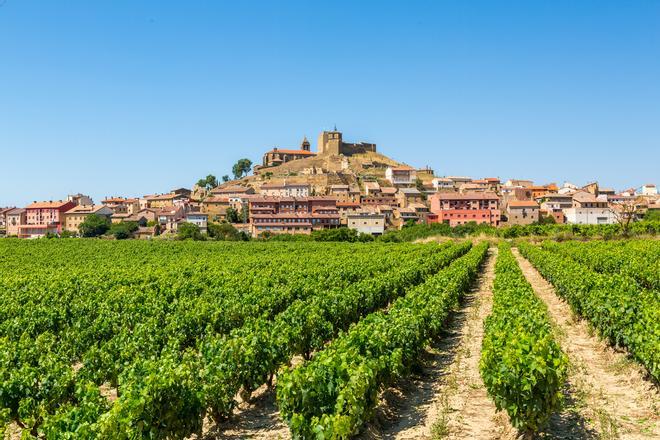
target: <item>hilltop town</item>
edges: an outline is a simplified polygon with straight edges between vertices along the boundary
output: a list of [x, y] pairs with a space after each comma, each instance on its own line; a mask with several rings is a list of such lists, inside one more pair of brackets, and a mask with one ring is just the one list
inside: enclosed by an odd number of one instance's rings
[[97, 205], [89, 196], [79, 193], [57, 201], [35, 201], [23, 207], [0, 208], [0, 235], [27, 238], [87, 235], [89, 218], [101, 219], [111, 226], [117, 238], [147, 238], [175, 236], [183, 225], [205, 235], [210, 225], [230, 223], [236, 230], [253, 237], [281, 234], [309, 234], [317, 230], [347, 227], [362, 234], [381, 235], [390, 230], [421, 223], [445, 223], [453, 227], [473, 222], [492, 226], [525, 225], [536, 223], [597, 224], [614, 224], [624, 215], [635, 220], [660, 210], [660, 200], [655, 183], [642, 183], [637, 187], [616, 191], [593, 182], [580, 186], [566, 182], [561, 185], [515, 178], [503, 181], [496, 177], [437, 176], [430, 167], [418, 168], [391, 159], [377, 150], [376, 144], [367, 142], [347, 142], [336, 128], [319, 134], [316, 152], [305, 136], [297, 148], [272, 148], [264, 153], [261, 164], [253, 166], [250, 160], [242, 158], [232, 180], [225, 175], [221, 184], [212, 174], [191, 187], [137, 197], [127, 195], [107, 197]]

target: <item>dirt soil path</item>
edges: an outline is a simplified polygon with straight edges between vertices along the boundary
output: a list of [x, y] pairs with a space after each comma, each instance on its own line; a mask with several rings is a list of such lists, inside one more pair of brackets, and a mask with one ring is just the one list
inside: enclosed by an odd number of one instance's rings
[[483, 319], [490, 314], [492, 307], [492, 286], [497, 249], [492, 247], [475, 287], [465, 298], [460, 309], [452, 314], [445, 334], [426, 351], [421, 368], [410, 378], [383, 393], [383, 401], [377, 410], [376, 421], [366, 427], [360, 438], [365, 439], [482, 439], [509, 438], [513, 436], [505, 414], [497, 413], [492, 400], [488, 397], [479, 373], [479, 363], [483, 333]]
[[551, 420], [545, 436], [552, 438], [648, 439], [660, 437], [660, 393], [657, 386], [648, 380], [642, 367], [627, 358], [625, 353], [615, 351], [596, 336], [586, 322], [575, 317], [568, 304], [555, 293], [554, 289], [525, 258], [520, 255], [517, 249], [512, 249], [523, 272], [537, 294], [547, 305], [549, 314], [555, 325], [558, 341], [570, 360], [569, 381], [565, 394], [567, 398], [565, 408]]

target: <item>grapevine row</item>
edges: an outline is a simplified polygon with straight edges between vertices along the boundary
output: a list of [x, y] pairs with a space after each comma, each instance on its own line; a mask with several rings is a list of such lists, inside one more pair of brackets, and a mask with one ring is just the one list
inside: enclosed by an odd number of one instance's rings
[[396, 300], [388, 310], [371, 314], [334, 341], [309, 362], [296, 368], [287, 370], [278, 378], [277, 397], [281, 414], [288, 422], [293, 436], [299, 438], [345, 438], [355, 434], [363, 422], [372, 416], [379, 390], [405, 374], [430, 338], [437, 336], [450, 311], [456, 306], [459, 298], [469, 288], [487, 251], [487, 244], [483, 243], [406, 295]]
[[499, 246], [499, 251], [495, 269], [496, 275], [493, 288], [493, 310], [485, 322], [480, 365], [480, 372], [488, 393], [493, 399], [498, 410], [506, 410], [513, 426], [525, 432], [537, 432], [561, 404], [561, 390], [566, 378], [568, 360], [554, 338], [545, 306], [537, 296], [521, 271], [508, 243], [502, 242]]
[[640, 289], [636, 283], [625, 275], [599, 273], [582, 264], [562, 256], [526, 243], [521, 243], [519, 247], [521, 252], [555, 288], [558, 294], [566, 300], [576, 314], [586, 319], [597, 329], [599, 333], [613, 344], [627, 347], [630, 353], [643, 365], [656, 380], [660, 379], [660, 302], [657, 292]]

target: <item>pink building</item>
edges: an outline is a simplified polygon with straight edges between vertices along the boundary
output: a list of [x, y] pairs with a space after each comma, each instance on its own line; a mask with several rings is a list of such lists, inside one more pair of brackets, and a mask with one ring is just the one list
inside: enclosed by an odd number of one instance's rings
[[35, 202], [29, 205], [25, 209], [25, 224], [19, 226], [18, 236], [22, 238], [36, 238], [45, 236], [48, 233], [60, 234], [62, 232], [64, 220], [63, 214], [77, 205], [71, 201], [49, 201], [47, 202]]
[[257, 236], [265, 231], [275, 234], [282, 233], [297, 234], [295, 233], [309, 234], [314, 230], [326, 228], [340, 227], [340, 216], [335, 198], [317, 196], [315, 197], [296, 198], [290, 197], [269, 197], [253, 198], [249, 200], [250, 225], [252, 235]]
[[471, 222], [484, 223], [494, 226], [498, 226], [500, 222], [499, 197], [494, 193], [490, 192], [481, 192], [479, 193], [467, 193], [463, 194], [453, 193], [437, 193], [431, 196], [431, 213], [428, 217], [429, 223], [446, 223], [453, 227]]

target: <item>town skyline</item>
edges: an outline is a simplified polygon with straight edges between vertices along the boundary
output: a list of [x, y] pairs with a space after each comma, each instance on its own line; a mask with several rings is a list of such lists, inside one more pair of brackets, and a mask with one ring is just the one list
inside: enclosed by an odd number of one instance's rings
[[37, 3], [10, 0], [0, 3], [0, 50], [4, 63], [0, 78], [0, 148], [1, 154], [0, 205], [21, 205], [34, 200], [51, 199], [82, 191], [98, 199], [115, 194], [142, 195], [190, 185], [206, 174], [226, 175], [237, 158], [247, 157], [257, 164], [264, 150], [274, 147], [295, 147], [306, 134], [314, 145], [317, 132], [337, 126], [349, 139], [375, 141], [385, 155], [418, 167], [432, 166], [439, 175], [497, 176], [582, 184], [595, 180], [618, 189], [658, 181], [660, 153], [660, 35], [658, 2], [638, 2], [622, 7], [615, 2], [594, 1], [539, 4], [524, 2], [336, 2], [320, 4], [252, 2], [248, 4], [187, 2]]

